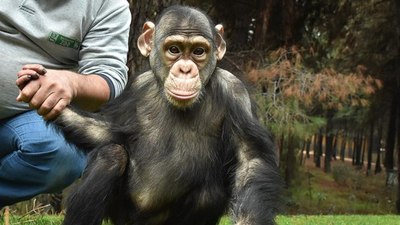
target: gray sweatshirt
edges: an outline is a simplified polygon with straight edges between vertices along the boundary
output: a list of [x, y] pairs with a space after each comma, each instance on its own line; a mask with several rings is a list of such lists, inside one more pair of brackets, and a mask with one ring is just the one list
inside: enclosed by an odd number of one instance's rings
[[0, 120], [20, 113], [29, 109], [27, 103], [20, 103], [15, 100], [18, 94], [18, 89], [16, 85], [17, 73], [24, 64], [41, 64], [49, 69], [65, 69], [84, 74], [96, 74], [105, 78], [110, 85], [112, 98], [120, 94], [127, 82], [127, 63], [128, 40], [131, 17], [127, 0], [1, 0], [0, 7]]

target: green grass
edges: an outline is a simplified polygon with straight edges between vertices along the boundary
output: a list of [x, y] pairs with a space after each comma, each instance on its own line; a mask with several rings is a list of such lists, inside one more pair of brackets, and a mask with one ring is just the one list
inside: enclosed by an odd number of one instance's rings
[[[61, 224], [63, 216], [47, 215], [32, 215], [20, 216], [16, 216], [10, 215], [10, 225], [57, 225]], [[0, 225], [4, 225], [4, 219], [5, 218], [1, 217]]]
[[[295, 216], [278, 216], [277, 221], [277, 225], [400, 225], [400, 216], [392, 215], [327, 215], [323, 215], [319, 216], [315, 215], [311, 216], [307, 215], [299, 215]], [[34, 216], [27, 216], [22, 217], [20, 216], [16, 217], [11, 215], [10, 225], [57, 225], [61, 224], [63, 216], [36, 215]], [[232, 225], [228, 217], [224, 217], [218, 225]], [[2, 216], [0, 223], [2, 225], [4, 224]]]
[[306, 215], [298, 215], [294, 216], [278, 216], [277, 221], [278, 225], [400, 225], [400, 216], [392, 215], [334, 215], [330, 215], [318, 216], [314, 215], [310, 216]]
[[[63, 217], [64, 216], [48, 215], [29, 215], [27, 216], [10, 216], [10, 224], [13, 225], [21, 224], [22, 225], [58, 225], [62, 223]], [[223, 217], [220, 222], [219, 225], [231, 225], [231, 220], [227, 217]], [[4, 225], [4, 219], [1, 215], [0, 218], [0, 225]], [[104, 222], [103, 225], [111, 225], [111, 223]]]

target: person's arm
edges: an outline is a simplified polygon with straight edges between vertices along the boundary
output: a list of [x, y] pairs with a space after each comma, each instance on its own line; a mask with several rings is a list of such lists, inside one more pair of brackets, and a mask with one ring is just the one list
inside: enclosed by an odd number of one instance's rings
[[[109, 84], [107, 82], [103, 77], [96, 75], [84, 75], [65, 70], [44, 70], [43, 66], [36, 64], [29, 65], [25, 65], [17, 74], [18, 78], [16, 84], [22, 89], [16, 101], [22, 101], [28, 103], [30, 107], [35, 109], [47, 120], [51, 120], [58, 116], [65, 107], [71, 103], [72, 103], [84, 109], [92, 111], [98, 109], [101, 105], [109, 100], [110, 92]], [[29, 80], [30, 76], [40, 74], [37, 79]]]
[[[16, 100], [26, 102], [48, 121], [58, 116], [65, 107], [72, 103], [89, 110], [96, 110], [104, 103], [120, 94], [124, 88], [127, 82], [127, 64], [128, 41], [131, 17], [128, 2], [121, 0], [108, 0], [102, 2], [102, 6], [98, 10], [89, 30], [88, 30], [80, 47], [77, 73], [65, 70], [52, 70], [48, 69], [45, 74], [42, 72], [43, 66], [37, 64], [24, 66], [18, 74], [17, 85], [21, 90]], [[39, 79], [32, 79], [32, 74], [40, 74], [40, 76], [34, 76]]]
[[124, 0], [106, 0], [102, 2], [102, 6], [96, 14], [96, 18], [92, 21], [90, 29], [82, 42], [79, 54], [79, 68], [77, 72], [83, 74], [95, 74], [103, 77], [108, 83], [110, 87], [110, 99], [112, 99], [119, 95], [125, 87], [127, 82], [127, 74], [128, 70], [127, 65], [128, 43], [131, 17], [128, 2]]

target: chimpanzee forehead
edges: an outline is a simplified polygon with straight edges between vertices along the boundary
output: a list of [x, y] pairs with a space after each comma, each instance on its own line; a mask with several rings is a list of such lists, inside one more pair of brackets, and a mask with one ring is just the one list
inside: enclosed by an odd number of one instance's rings
[[166, 35], [174, 35], [179, 34], [188, 36], [199, 35], [211, 38], [213, 34], [212, 28], [213, 26], [207, 17], [202, 13], [194, 9], [188, 8], [177, 8], [179, 9], [170, 10], [164, 13], [158, 23], [159, 28], [158, 30], [164, 31]]
[[179, 28], [175, 27], [170, 29], [168, 33], [168, 35], [176, 35], [178, 34], [186, 36], [210, 36], [210, 34], [209, 32], [205, 32], [204, 29], [199, 28], [195, 28], [191, 27], [187, 26], [189, 27], [181, 27]]

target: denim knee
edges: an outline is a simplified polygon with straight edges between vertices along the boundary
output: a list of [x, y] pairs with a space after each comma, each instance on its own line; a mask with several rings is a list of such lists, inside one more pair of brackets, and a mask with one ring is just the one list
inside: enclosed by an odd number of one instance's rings
[[40, 116], [33, 112], [27, 112], [9, 120], [3, 122], [0, 127], [1, 131], [0, 139], [1, 149], [3, 152], [0, 159], [0, 194], [1, 204], [5, 205], [28, 199], [38, 194], [56, 192], [61, 190], [80, 177], [86, 165], [86, 156], [73, 145], [68, 143], [61, 133], [57, 132], [51, 124], [47, 124]]
[[81, 176], [86, 165], [86, 155], [78, 150], [72, 144], [65, 144], [57, 147], [57, 149], [52, 149], [52, 157], [48, 159], [47, 166], [48, 164], [50, 169], [43, 175], [43, 184], [45, 191], [51, 193], [60, 191], [72, 183]]
[[[21, 175], [30, 175], [30, 178], [21, 177], [23, 183], [25, 178], [28, 186], [30, 182], [34, 182], [38, 189], [38, 192], [43, 193], [50, 193], [59, 191], [71, 184], [74, 181], [80, 177], [86, 165], [86, 157], [83, 153], [76, 149], [76, 147], [63, 141], [63, 140], [54, 139], [52, 140], [48, 140], [41, 144], [41, 149], [34, 145], [35, 150], [25, 151], [21, 150], [17, 152], [18, 157], [13, 160], [20, 161], [19, 166], [13, 169], [15, 174], [18, 170]], [[25, 147], [29, 148], [31, 147], [27, 146]], [[22, 166], [24, 165], [30, 165], [28, 166]]]

